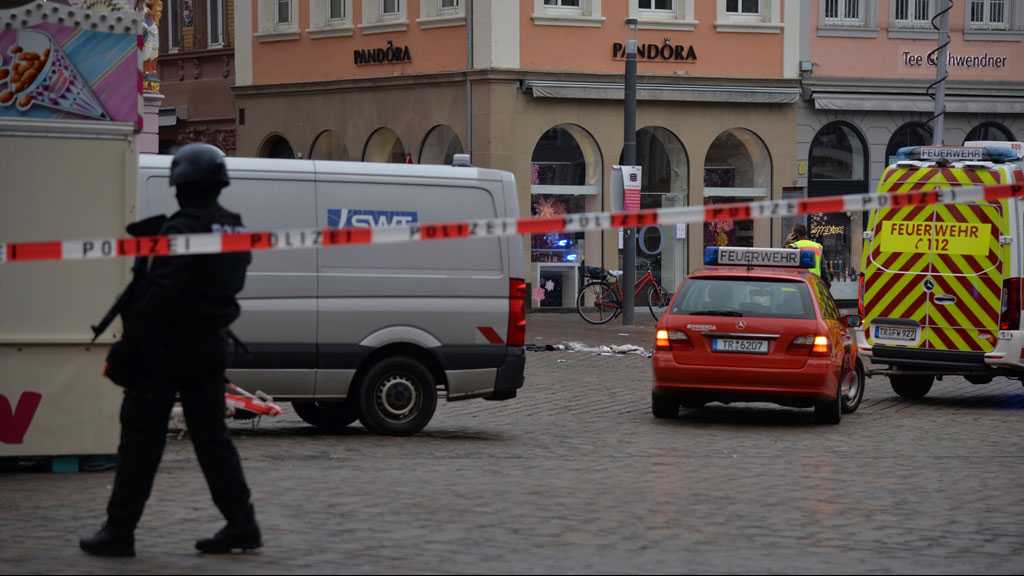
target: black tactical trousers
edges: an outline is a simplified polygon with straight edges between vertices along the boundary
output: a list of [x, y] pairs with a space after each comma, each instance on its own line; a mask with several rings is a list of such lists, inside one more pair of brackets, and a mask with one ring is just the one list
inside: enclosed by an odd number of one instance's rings
[[136, 389], [125, 391], [120, 417], [122, 428], [118, 453], [120, 460], [108, 509], [108, 523], [117, 530], [133, 531], [141, 518], [145, 504], [150, 495], [155, 476], [165, 447], [170, 413], [176, 399], [176, 393], [180, 393], [186, 422], [192, 442], [215, 504], [229, 523], [243, 522], [250, 503], [250, 491], [245, 481], [238, 453], [230, 437], [225, 421], [224, 345], [219, 336], [210, 335], [193, 341], [188, 350], [179, 350], [181, 357], [173, 364], [160, 362], [166, 374], [157, 374]]

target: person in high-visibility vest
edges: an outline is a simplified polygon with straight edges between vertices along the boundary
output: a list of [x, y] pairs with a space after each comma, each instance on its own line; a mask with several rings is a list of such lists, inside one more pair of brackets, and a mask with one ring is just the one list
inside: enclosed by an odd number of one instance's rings
[[830, 286], [830, 279], [827, 269], [822, 269], [823, 247], [820, 243], [808, 239], [806, 227], [802, 224], [797, 224], [793, 228], [787, 240], [787, 246], [798, 249], [811, 249], [815, 254], [815, 266], [810, 270], [824, 280], [826, 285]]

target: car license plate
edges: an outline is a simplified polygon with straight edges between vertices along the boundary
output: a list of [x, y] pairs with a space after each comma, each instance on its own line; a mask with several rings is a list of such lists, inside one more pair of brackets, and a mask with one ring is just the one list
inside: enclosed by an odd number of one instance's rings
[[916, 327], [904, 327], [882, 326], [875, 326], [875, 337], [879, 339], [905, 341], [913, 341], [917, 340], [918, 330]]
[[713, 350], [716, 352], [730, 352], [741, 353], [768, 354], [769, 342], [765, 340], [729, 339], [713, 339]]

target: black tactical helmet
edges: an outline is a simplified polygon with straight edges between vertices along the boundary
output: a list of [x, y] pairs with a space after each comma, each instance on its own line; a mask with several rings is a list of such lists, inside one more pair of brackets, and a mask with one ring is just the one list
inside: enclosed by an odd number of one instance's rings
[[217, 147], [202, 143], [186, 144], [174, 154], [171, 166], [170, 183], [172, 187], [187, 184], [216, 185], [220, 188], [228, 186], [230, 182], [225, 161], [225, 154]]

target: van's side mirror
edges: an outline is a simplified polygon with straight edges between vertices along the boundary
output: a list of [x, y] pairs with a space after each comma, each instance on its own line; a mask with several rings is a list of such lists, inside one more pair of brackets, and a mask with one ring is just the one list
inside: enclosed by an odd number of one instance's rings
[[857, 315], [851, 315], [844, 318], [848, 327], [853, 328], [858, 328], [862, 326], [863, 320], [861, 316]]

